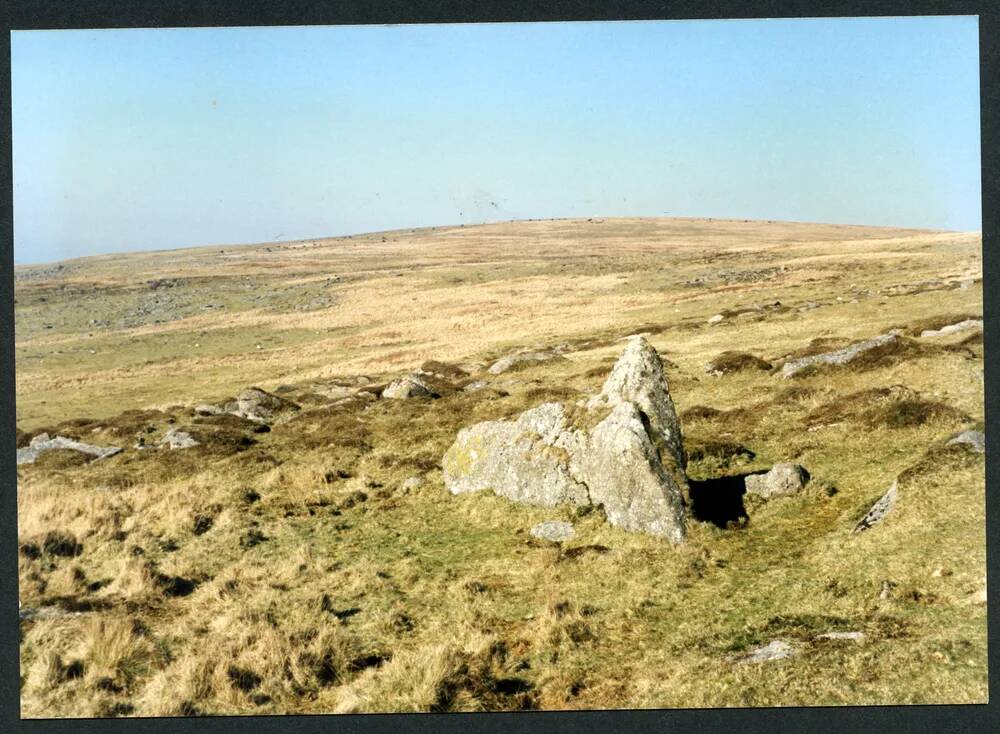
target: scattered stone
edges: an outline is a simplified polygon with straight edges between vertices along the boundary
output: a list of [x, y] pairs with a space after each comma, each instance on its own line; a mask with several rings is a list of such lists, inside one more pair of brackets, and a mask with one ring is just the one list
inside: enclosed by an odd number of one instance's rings
[[160, 446], [167, 446], [171, 449], [184, 449], [198, 446], [199, 442], [192, 437], [189, 433], [172, 428], [166, 432], [159, 442]]
[[57, 449], [68, 449], [92, 456], [97, 460], [116, 455], [123, 450], [119, 447], [101, 447], [76, 441], [72, 439], [60, 436], [52, 438], [46, 433], [42, 433], [32, 439], [28, 447], [17, 449], [16, 460], [17, 465], [34, 463], [39, 456], [45, 452]]
[[575, 531], [571, 523], [563, 521], [545, 521], [535, 526], [530, 530], [530, 534], [535, 537], [555, 542], [559, 542], [571, 539], [575, 536]]
[[766, 646], [756, 648], [741, 656], [731, 656], [729, 659], [734, 662], [741, 664], [751, 664], [769, 662], [790, 658], [796, 654], [796, 649], [789, 643], [780, 639], [770, 641]]
[[334, 384], [335, 385], [313, 385], [312, 390], [318, 395], [335, 400], [340, 400], [351, 397], [356, 394], [356, 388], [350, 386]]
[[721, 322], [724, 320], [724, 316], [721, 314], [716, 314], [708, 319], [707, 324], [713, 325]]
[[885, 494], [873, 505], [869, 511], [859, 522], [853, 530], [854, 533], [858, 533], [868, 529], [874, 525], [882, 521], [892, 509], [896, 503], [898, 494], [898, 482], [894, 481]]
[[83, 613], [78, 611], [72, 612], [57, 606], [51, 605], [36, 607], [22, 607], [19, 601], [19, 621], [38, 620], [49, 620], [72, 616], [78, 616]]
[[411, 476], [402, 483], [402, 489], [409, 491], [417, 489], [425, 484], [424, 478], [419, 476]]
[[507, 356], [498, 360], [489, 368], [488, 372], [495, 375], [500, 374], [509, 370], [523, 367], [538, 363], [560, 359], [564, 359], [561, 355], [554, 351], [537, 351], [535, 352], [523, 352]]
[[453, 494], [489, 489], [512, 500], [533, 505], [603, 505], [609, 523], [629, 530], [654, 534], [680, 543], [685, 534], [682, 486], [686, 486], [682, 468], [681, 435], [658, 353], [641, 336], [630, 340], [598, 397], [569, 409], [558, 403], [545, 403], [525, 412], [514, 420], [484, 422], [461, 430], [442, 462], [445, 484]]
[[395, 380], [386, 387], [381, 394], [381, 398], [394, 399], [431, 398], [438, 397], [438, 394], [433, 391], [428, 384], [417, 375], [411, 375]]
[[225, 411], [244, 418], [263, 423], [270, 423], [300, 409], [297, 404], [256, 387], [250, 387], [240, 393], [237, 397], [235, 403], [231, 410]]
[[848, 640], [858, 642], [865, 640], [865, 634], [860, 631], [848, 631], [846, 632], [836, 631], [818, 634], [816, 639], [839, 640]]
[[963, 321], [934, 330], [925, 330], [920, 333], [921, 338], [943, 336], [974, 328], [979, 329], [983, 329], [983, 321], [980, 319], [968, 319]]
[[971, 450], [977, 453], [985, 453], [985, 435], [982, 431], [966, 430], [948, 440], [946, 445], [955, 445], [964, 444], [969, 446]]
[[473, 392], [481, 390], [488, 387], [490, 384], [483, 380], [476, 380], [464, 386], [462, 389], [463, 392]]
[[746, 494], [766, 501], [774, 498], [794, 495], [801, 491], [811, 478], [808, 472], [803, 466], [791, 463], [779, 463], [766, 473], [747, 476], [745, 480]]
[[983, 587], [974, 593], [970, 599], [971, 603], [978, 605], [983, 605], [987, 604], [987, 588], [984, 581]]
[[799, 358], [785, 362], [781, 373], [783, 378], [788, 378], [808, 367], [819, 364], [838, 365], [846, 364], [868, 351], [899, 340], [901, 331], [897, 330], [858, 342], [842, 349], [826, 353]]

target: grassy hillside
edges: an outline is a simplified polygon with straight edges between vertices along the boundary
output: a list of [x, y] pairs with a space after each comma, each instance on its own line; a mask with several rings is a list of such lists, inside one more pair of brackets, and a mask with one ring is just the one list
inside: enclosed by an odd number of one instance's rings
[[[979, 234], [764, 222], [597, 218], [428, 229], [277, 245], [208, 248], [94, 258], [17, 270], [15, 309], [19, 443], [43, 430], [127, 450], [86, 465], [70, 452], [53, 452], [19, 469], [20, 599], [38, 615], [22, 621], [22, 711], [27, 717], [57, 716], [977, 702], [986, 700], [984, 458], [944, 440], [983, 421], [982, 339], [976, 330], [923, 338], [921, 332], [983, 314]], [[803, 494], [750, 508], [746, 523], [693, 521], [684, 547], [612, 528], [595, 512], [523, 507], [486, 492], [451, 497], [441, 480], [440, 459], [463, 425], [517, 414], [546, 400], [573, 400], [597, 391], [622, 347], [620, 337], [643, 331], [664, 358], [694, 478], [708, 480], [795, 460], [814, 477]], [[892, 329], [905, 329], [901, 346], [849, 367], [827, 368], [786, 380], [757, 361], [726, 355], [735, 372], [708, 374], [705, 366], [725, 352], [747, 353], [775, 366], [786, 356], [830, 349]], [[303, 409], [264, 434], [240, 418], [196, 416], [193, 405], [232, 396], [250, 384], [274, 390]], [[380, 385], [435, 359], [437, 400], [375, 400]], [[561, 346], [564, 358], [493, 376], [482, 367], [513, 350]], [[854, 524], [898, 476], [900, 502], [883, 524], [853, 535]], [[546, 519], [572, 520], [577, 537], [561, 546], [532, 538], [528, 529]], [[795, 656], [771, 663], [741, 664], [738, 656], [778, 638], [794, 646]], [[203, 440], [196, 448], [145, 450], [170, 428], [190, 430]], [[861, 641], [822, 639], [826, 632], [863, 632]], [[475, 379], [489, 384], [476, 392], [460, 389]]]

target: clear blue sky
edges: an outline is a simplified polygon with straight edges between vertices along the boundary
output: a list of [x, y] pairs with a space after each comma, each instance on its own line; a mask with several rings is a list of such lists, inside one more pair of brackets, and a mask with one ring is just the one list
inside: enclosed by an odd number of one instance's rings
[[15, 260], [24, 264], [105, 252], [305, 238], [405, 227], [544, 217], [659, 215], [757, 218], [978, 230], [981, 226], [978, 47], [975, 17], [927, 18], [516, 24], [13, 32], [12, 52]]

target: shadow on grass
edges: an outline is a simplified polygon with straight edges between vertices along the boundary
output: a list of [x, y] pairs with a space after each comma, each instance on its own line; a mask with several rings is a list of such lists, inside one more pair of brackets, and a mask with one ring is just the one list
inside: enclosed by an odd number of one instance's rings
[[749, 520], [743, 499], [746, 490], [745, 481], [747, 476], [764, 473], [759, 471], [698, 480], [688, 478], [693, 517], [697, 520], [711, 523], [723, 529], [742, 526]]

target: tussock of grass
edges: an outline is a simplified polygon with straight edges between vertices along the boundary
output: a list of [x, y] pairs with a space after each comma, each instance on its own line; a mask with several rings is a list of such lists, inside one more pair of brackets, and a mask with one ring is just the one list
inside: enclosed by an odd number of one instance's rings
[[685, 448], [688, 464], [688, 473], [694, 475], [711, 475], [738, 465], [745, 465], [752, 461], [756, 455], [752, 450], [740, 444], [729, 441], [715, 441], [695, 442], [689, 440]]
[[770, 362], [751, 354], [743, 352], [729, 350], [719, 354], [706, 365], [705, 371], [709, 373], [727, 374], [747, 370], [769, 370], [773, 367]]
[[967, 414], [941, 402], [922, 399], [918, 393], [902, 385], [894, 385], [889, 387], [872, 388], [836, 398], [812, 410], [804, 416], [803, 421], [810, 426], [821, 426], [846, 421], [852, 421], [871, 427], [904, 428], [920, 426], [933, 421], [941, 423], [958, 425], [972, 420]]
[[708, 406], [699, 406], [693, 406], [682, 412], [679, 417], [683, 421], [692, 421], [716, 418], [724, 411]]

